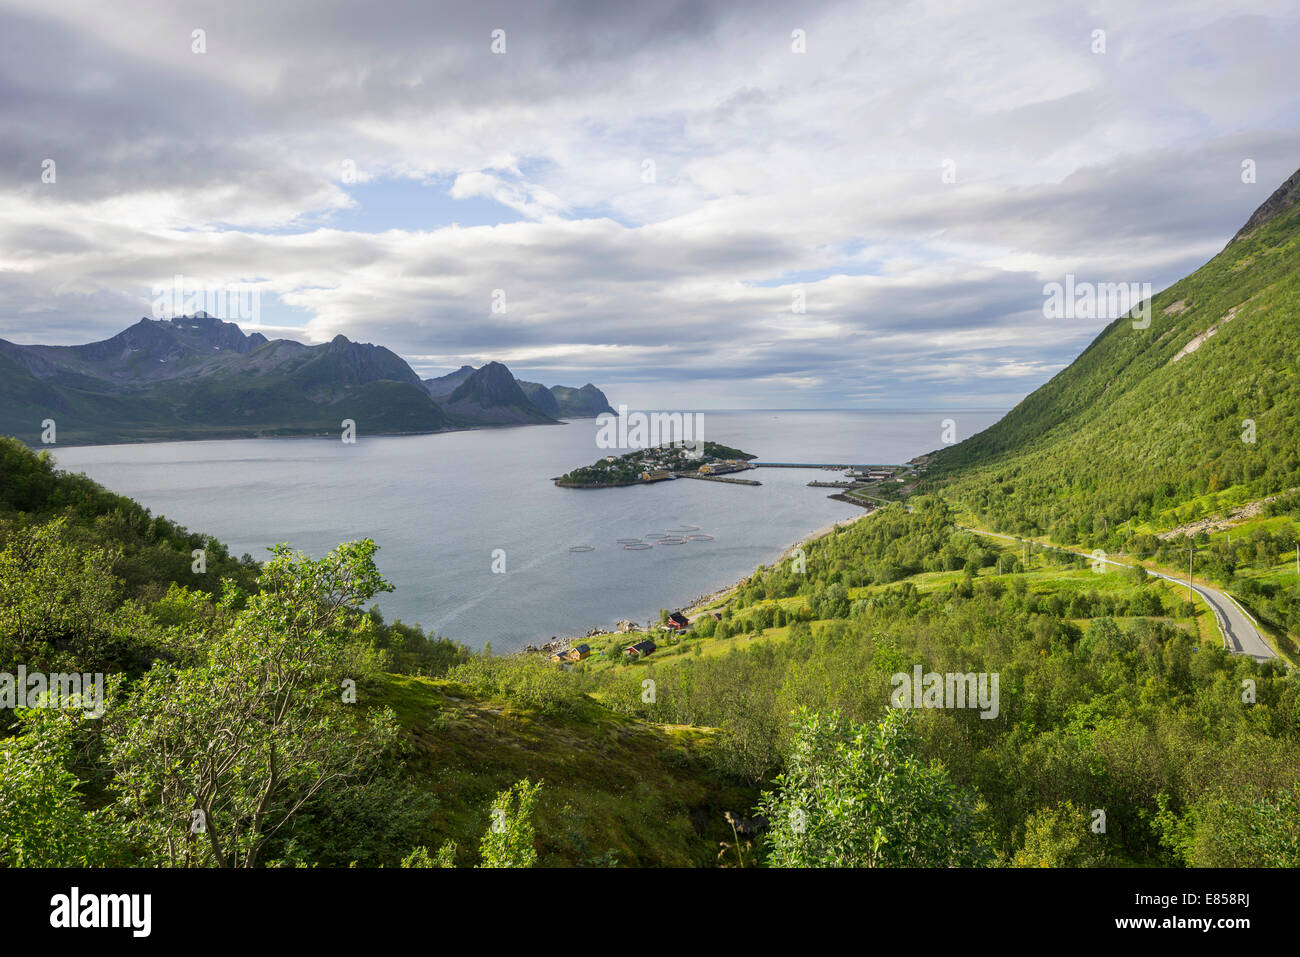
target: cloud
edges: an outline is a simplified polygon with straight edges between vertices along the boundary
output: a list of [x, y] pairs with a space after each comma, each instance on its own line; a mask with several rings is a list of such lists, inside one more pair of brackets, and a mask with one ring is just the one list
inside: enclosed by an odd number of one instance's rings
[[[635, 407], [1009, 404], [1069, 362], [1103, 324], [1043, 319], [1042, 284], [1064, 277], [1167, 285], [1209, 258], [1300, 160], [1300, 91], [1288, 79], [1300, 36], [1296, 12], [1286, 3], [1091, 4], [1072, 10], [1026, 11], [1022, 4], [701, 2], [655, 4], [398, 2], [365, 8], [339, 2], [50, 4], [0, 3], [0, 338], [71, 343], [106, 337], [149, 311], [151, 287], [177, 274], [214, 285], [250, 283], [287, 311], [266, 321], [282, 333], [321, 342], [339, 333], [393, 347], [425, 375], [496, 357], [527, 378], [578, 384], [590, 380]], [[364, 228], [344, 228], [343, 212], [408, 203], [412, 189], [427, 191], [440, 217], [417, 229], [373, 211]], [[56, 160], [57, 182], [41, 182], [43, 160]], [[804, 30], [808, 53], [792, 53], [793, 30]], [[1258, 165], [1257, 183], [1242, 183], [1244, 160]], [[193, 30], [205, 30], [206, 53], [193, 53]], [[505, 30], [505, 53], [492, 53], [493, 30]], [[1092, 52], [1094, 30], [1105, 30], [1106, 53]]]

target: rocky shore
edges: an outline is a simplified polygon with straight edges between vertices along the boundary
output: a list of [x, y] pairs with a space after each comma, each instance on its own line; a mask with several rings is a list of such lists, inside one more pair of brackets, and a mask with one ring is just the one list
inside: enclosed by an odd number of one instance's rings
[[583, 635], [563, 637], [552, 636], [550, 640], [540, 646], [529, 644], [516, 653], [520, 655], [540, 654], [548, 657], [551, 655], [568, 651], [574, 643], [580, 643], [587, 639], [603, 636], [616, 633], [597, 627], [592, 627]]

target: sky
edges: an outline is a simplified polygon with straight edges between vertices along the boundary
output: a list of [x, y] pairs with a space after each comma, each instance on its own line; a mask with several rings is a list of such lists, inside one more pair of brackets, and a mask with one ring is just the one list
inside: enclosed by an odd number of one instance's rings
[[159, 291], [174, 286], [255, 294], [257, 316], [230, 314], [245, 330], [316, 343], [341, 335], [390, 347], [426, 377], [497, 359], [523, 379], [573, 386], [591, 381], [631, 408], [1008, 408], [1073, 360], [1108, 320], [1046, 317], [1044, 285], [1061, 281], [1147, 283], [1157, 292], [1215, 255], [1256, 207], [1300, 165], [1300, 6], [1289, 2], [1016, 3], [890, 2], [472, 2], [89, 2], [0, 0], [0, 339], [65, 345], [104, 339], [155, 311]]

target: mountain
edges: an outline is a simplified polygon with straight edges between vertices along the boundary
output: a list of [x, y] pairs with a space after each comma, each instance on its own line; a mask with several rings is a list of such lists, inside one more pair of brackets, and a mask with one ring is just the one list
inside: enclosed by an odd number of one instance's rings
[[19, 346], [0, 340], [0, 349], [34, 375], [55, 385], [84, 386], [95, 380], [106, 380], [120, 389], [142, 391], [152, 383], [209, 368], [231, 354], [246, 355], [268, 341], [261, 333], [246, 335], [237, 326], [200, 313], [170, 321], [143, 320], [105, 341], [76, 346]]
[[566, 418], [593, 417], [605, 413], [616, 414], [603, 392], [592, 384], [589, 383], [578, 389], [562, 386], [553, 386], [550, 390], [559, 407], [561, 416]]
[[1153, 297], [1148, 328], [1135, 328], [1130, 316], [1114, 320], [1071, 365], [1029, 396], [991, 428], [929, 457], [926, 484], [943, 486], [981, 519], [1001, 531], [1050, 534], [1058, 542], [1120, 547], [1130, 532], [1166, 529], [1209, 512], [1300, 486], [1300, 365], [1295, 344], [1300, 340], [1300, 176], [1298, 172], [1264, 202], [1222, 251], [1198, 270]]
[[39, 443], [44, 419], [54, 419], [59, 443], [110, 443], [119, 441], [339, 433], [343, 419], [353, 419], [361, 433], [431, 432], [455, 427], [404, 360], [384, 347], [353, 342], [340, 335], [328, 344], [309, 346], [288, 340], [268, 341], [261, 333], [245, 334], [235, 325], [201, 313], [171, 320], [144, 319], [108, 340], [79, 346], [23, 346], [0, 340], [0, 431], [33, 443]]
[[443, 404], [447, 412], [456, 420], [477, 425], [494, 425], [554, 423], [558, 421], [540, 410], [528, 397], [505, 365], [498, 362], [490, 362], [471, 372], [447, 397]]
[[475, 372], [474, 367], [466, 364], [455, 371], [440, 377], [423, 380], [424, 387], [434, 399], [442, 399], [448, 396], [470, 376]]
[[518, 379], [518, 384], [530, 401], [539, 409], [546, 414], [557, 418], [562, 415], [559, 404], [552, 392], [542, 384]]
[[[530, 405], [550, 419], [592, 417], [605, 413], [615, 414], [603, 392], [590, 383], [579, 389], [563, 386], [547, 387], [540, 383], [523, 380], [514, 380]], [[423, 380], [423, 385], [432, 397], [440, 401], [446, 400], [477, 371], [471, 366], [464, 365], [455, 371], [444, 376]], [[511, 392], [509, 399], [502, 399], [508, 390], [503, 380], [497, 386], [502, 404], [511, 405], [515, 400]], [[490, 363], [504, 369], [500, 363]]]

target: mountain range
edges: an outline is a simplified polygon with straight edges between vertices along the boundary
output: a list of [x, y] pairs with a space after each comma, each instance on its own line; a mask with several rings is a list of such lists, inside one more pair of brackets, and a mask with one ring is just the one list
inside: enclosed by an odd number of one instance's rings
[[40, 442], [46, 420], [53, 420], [58, 444], [75, 444], [330, 433], [339, 431], [343, 419], [354, 419], [360, 432], [374, 434], [417, 433], [490, 426], [557, 423], [560, 419], [612, 412], [602, 392], [591, 384], [575, 389], [518, 382], [503, 364], [492, 361], [477, 370], [467, 365], [443, 378], [422, 380], [401, 357], [381, 346], [354, 342], [341, 335], [316, 346], [242, 331], [238, 325], [199, 313], [172, 319], [144, 319], [105, 341], [73, 346], [20, 345], [0, 339], [0, 431], [33, 444]]
[[537, 412], [548, 418], [570, 418], [593, 417], [604, 413], [615, 414], [603, 392], [591, 383], [576, 389], [564, 386], [547, 387], [539, 383], [515, 379], [504, 365], [498, 362], [491, 362], [477, 369], [467, 364], [444, 376], [422, 380], [424, 386], [434, 400], [450, 402], [459, 413], [472, 419], [478, 414], [478, 407], [501, 410], [490, 415], [514, 415], [522, 421], [545, 421], [536, 417]]

